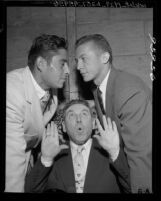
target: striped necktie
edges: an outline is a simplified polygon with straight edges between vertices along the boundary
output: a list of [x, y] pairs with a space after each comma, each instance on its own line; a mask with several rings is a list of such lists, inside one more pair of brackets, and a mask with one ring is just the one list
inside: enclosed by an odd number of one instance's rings
[[103, 115], [107, 115], [106, 114], [103, 103], [102, 97], [102, 93], [97, 85], [97, 87], [96, 87], [94, 87], [92, 91], [93, 91], [94, 98], [95, 102], [96, 109], [98, 117], [99, 120], [103, 128], [104, 128], [103, 125], [103, 117], [102, 119]]
[[48, 91], [47, 90], [45, 94], [40, 100], [41, 107], [43, 114], [46, 109], [50, 98], [50, 92]]

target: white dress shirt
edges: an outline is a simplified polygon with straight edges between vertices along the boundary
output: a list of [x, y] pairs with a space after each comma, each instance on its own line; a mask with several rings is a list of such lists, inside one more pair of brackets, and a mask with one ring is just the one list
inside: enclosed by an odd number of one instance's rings
[[[92, 139], [90, 138], [86, 143], [82, 145], [85, 149], [82, 151], [83, 159], [84, 160], [85, 172], [86, 173], [88, 162], [90, 150], [91, 149]], [[77, 153], [76, 151], [78, 146], [80, 146], [74, 143], [75, 142], [70, 141], [71, 150], [72, 156], [72, 161], [74, 161], [74, 158]]]
[[105, 100], [106, 96], [106, 89], [108, 81], [109, 75], [111, 70], [110, 68], [106, 76], [100, 85], [99, 88], [102, 93], [102, 99], [105, 111], [106, 111], [106, 104]]

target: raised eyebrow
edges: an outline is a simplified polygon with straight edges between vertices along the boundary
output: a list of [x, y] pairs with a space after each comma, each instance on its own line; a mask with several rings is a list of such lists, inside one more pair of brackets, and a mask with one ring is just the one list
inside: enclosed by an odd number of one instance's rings
[[67, 110], [67, 114], [71, 113], [75, 113], [74, 112], [73, 110], [69, 110], [68, 112]]
[[83, 109], [82, 112], [88, 112], [89, 114], [89, 110], [87, 109]]

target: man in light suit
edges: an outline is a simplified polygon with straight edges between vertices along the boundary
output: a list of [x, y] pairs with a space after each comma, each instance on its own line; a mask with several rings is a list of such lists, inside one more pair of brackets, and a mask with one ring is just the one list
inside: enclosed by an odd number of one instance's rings
[[31, 172], [27, 175], [25, 185], [25, 192], [39, 193], [46, 192], [55, 192], [78, 193], [130, 193], [130, 182], [129, 169], [126, 158], [123, 151], [120, 149], [119, 136], [115, 122], [111, 122], [109, 118], [107, 122], [104, 116], [104, 131], [102, 128], [97, 118], [96, 121], [99, 135], [94, 134], [92, 138], [92, 128], [95, 128], [95, 119], [92, 115], [92, 111], [89, 106], [88, 102], [84, 100], [71, 100], [64, 108], [64, 116], [63, 130], [67, 133], [69, 140], [67, 144], [59, 144], [58, 134], [56, 125], [52, 122], [47, 127], [45, 134], [44, 132], [41, 149], [41, 157], [37, 162]]
[[[34, 40], [28, 55], [28, 67], [17, 69], [12, 71], [7, 74], [7, 89], [6, 112], [6, 167], [5, 188], [5, 192], [24, 192], [24, 182], [27, 171], [32, 158], [31, 155], [31, 150], [37, 146], [40, 143], [45, 127], [53, 116], [56, 110], [58, 102], [56, 92], [56, 88], [62, 88], [66, 77], [66, 73], [68, 73], [67, 58], [67, 47], [65, 39], [54, 35], [50, 35], [42, 34]], [[43, 98], [47, 95], [49, 96], [43, 104]]]
[[[99, 100], [102, 100], [102, 108], [100, 101], [97, 102], [98, 98], [95, 94], [94, 96], [99, 119], [102, 123], [102, 114], [103, 114], [115, 121], [122, 140], [122, 144], [127, 157], [130, 170], [131, 187], [133, 193], [144, 192], [152, 192], [152, 102], [151, 91], [142, 80], [135, 76], [125, 72], [115, 69], [112, 64], [112, 51], [110, 46], [105, 37], [99, 34], [95, 34], [82, 37], [76, 41], [76, 54], [77, 68], [80, 72], [85, 82], [92, 81], [97, 86], [97, 91], [100, 91], [102, 97]], [[96, 90], [93, 90], [93, 94], [95, 92]]]

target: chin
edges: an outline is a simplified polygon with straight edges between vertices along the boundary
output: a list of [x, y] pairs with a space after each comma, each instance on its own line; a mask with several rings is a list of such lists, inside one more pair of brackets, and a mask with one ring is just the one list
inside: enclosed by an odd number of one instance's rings
[[93, 80], [89, 77], [83, 77], [83, 80], [86, 82]]

